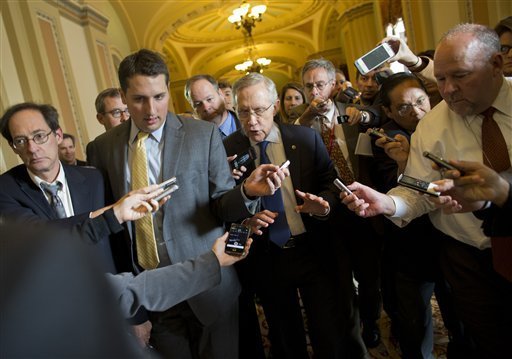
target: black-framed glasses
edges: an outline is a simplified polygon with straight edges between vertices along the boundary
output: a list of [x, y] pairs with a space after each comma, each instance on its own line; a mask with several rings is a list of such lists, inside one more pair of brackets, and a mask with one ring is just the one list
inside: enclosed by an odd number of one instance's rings
[[30, 140], [39, 145], [41, 145], [47, 142], [50, 134], [54, 131], [52, 130], [51, 130], [47, 133], [41, 132], [37, 133], [30, 138], [28, 137], [17, 137], [12, 140], [12, 146], [16, 149], [21, 149], [25, 148], [28, 144]]
[[402, 116], [408, 115], [412, 111], [413, 107], [416, 107], [421, 108], [424, 104], [427, 99], [428, 98], [423, 96], [419, 98], [418, 98], [415, 103], [409, 104], [403, 104], [398, 107], [398, 113], [401, 117]]
[[325, 81], [321, 81], [314, 83], [306, 83], [304, 87], [306, 90], [310, 92], [311, 91], [316, 87], [319, 91], [322, 91], [327, 85], [331, 84], [333, 80], [330, 80], [326, 82]]
[[107, 112], [103, 112], [102, 114], [107, 114], [107, 113], [111, 115], [115, 118], [120, 118], [123, 113], [127, 116], [131, 116], [130, 115], [128, 108], [127, 108], [123, 110], [119, 109], [115, 109]]
[[503, 54], [508, 54], [512, 48], [512, 46], [506, 45], [501, 45], [500, 48], [500, 52]]
[[239, 118], [242, 119], [248, 119], [253, 114], [257, 117], [259, 118], [275, 104], [271, 103], [268, 107], [264, 108], [257, 108], [253, 110], [247, 109], [238, 110], [237, 113]]

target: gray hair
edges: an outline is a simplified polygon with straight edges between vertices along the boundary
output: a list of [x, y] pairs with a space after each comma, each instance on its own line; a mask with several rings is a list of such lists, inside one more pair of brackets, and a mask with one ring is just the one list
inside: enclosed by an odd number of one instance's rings
[[489, 60], [493, 54], [500, 53], [500, 43], [499, 38], [496, 32], [488, 27], [483, 25], [477, 24], [464, 23], [456, 26], [446, 32], [440, 40], [440, 44], [446, 41], [456, 40], [459, 35], [466, 34], [471, 34], [478, 43], [474, 44], [478, 47], [478, 52], [482, 54], [485, 60]]
[[256, 85], [262, 83], [264, 84], [268, 94], [269, 98], [273, 104], [277, 102], [278, 96], [277, 92], [276, 87], [273, 81], [267, 77], [258, 73], [251, 73], [236, 81], [233, 86], [233, 90], [235, 102], [236, 105], [239, 91], [245, 88]]
[[329, 79], [333, 80], [335, 79], [336, 69], [331, 61], [321, 58], [319, 59], [313, 59], [306, 62], [302, 69], [302, 80], [304, 77], [305, 73], [313, 69], [320, 68], [326, 69]]

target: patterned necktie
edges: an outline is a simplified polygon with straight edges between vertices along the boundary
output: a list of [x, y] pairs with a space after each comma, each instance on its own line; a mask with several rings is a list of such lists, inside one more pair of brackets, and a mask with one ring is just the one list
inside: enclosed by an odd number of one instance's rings
[[57, 182], [54, 184], [43, 183], [41, 183], [41, 187], [50, 197], [50, 205], [58, 218], [67, 218], [64, 206], [59, 196], [58, 197], [58, 192], [63, 187], [61, 182]]
[[[269, 196], [262, 196], [262, 202], [263, 208], [274, 212], [278, 212], [278, 215], [273, 224], [268, 227], [268, 232], [269, 240], [271, 241], [280, 247], [284, 246], [290, 238], [291, 234], [287, 221], [281, 190], [279, 187], [273, 195]], [[268, 141], [263, 141], [258, 144], [260, 148], [260, 164], [269, 164], [270, 162], [266, 152], [266, 149], [269, 143]]]
[[[504, 137], [497, 123], [493, 118], [495, 110], [492, 106], [481, 114], [484, 116], [482, 124], [482, 147], [484, 164], [498, 172], [503, 172], [511, 167], [510, 159]], [[512, 282], [512, 238], [508, 237], [491, 237], [491, 242], [493, 261], [494, 270]]]
[[[153, 217], [151, 213], [148, 214], [135, 222], [136, 244], [138, 261], [139, 265], [145, 269], [153, 269], [158, 266], [159, 260], [153, 225]], [[139, 132], [133, 153], [131, 167], [131, 180], [132, 190], [141, 188], [149, 185], [147, 159], [145, 141], [150, 134], [143, 132]]]
[[324, 143], [328, 151], [329, 155], [331, 159], [334, 163], [338, 171], [340, 177], [343, 182], [348, 185], [355, 181], [353, 173], [352, 173], [338, 143], [337, 142], [334, 135], [334, 125], [331, 130], [322, 120], [322, 127], [321, 136]]

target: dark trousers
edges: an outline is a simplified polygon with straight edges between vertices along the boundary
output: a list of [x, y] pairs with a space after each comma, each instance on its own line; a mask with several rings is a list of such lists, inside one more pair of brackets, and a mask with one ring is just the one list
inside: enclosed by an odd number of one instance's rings
[[445, 238], [442, 243], [441, 250], [441, 265], [446, 279], [452, 289], [453, 298], [458, 317], [462, 320], [465, 330], [475, 343], [474, 358], [505, 358], [511, 356], [512, 324], [512, 283], [508, 282], [493, 270], [491, 249], [481, 250], [450, 238]]
[[[205, 358], [230, 359], [238, 359], [238, 301], [235, 300], [222, 309], [223, 313], [215, 323], [206, 327], [199, 322], [187, 302], [183, 302], [164, 312], [153, 312], [149, 314], [152, 324], [152, 329], [150, 342], [164, 358], [201, 359]], [[219, 308], [212, 308], [213, 311]]]
[[[338, 306], [340, 293], [336, 288], [335, 274], [324, 264], [312, 244], [319, 243], [320, 238], [308, 238], [294, 248], [282, 249], [263, 239], [253, 248], [245, 263], [248, 267], [245, 272], [247, 280], [261, 301], [269, 327], [269, 333], [273, 358], [309, 358], [306, 347], [304, 324], [298, 301], [297, 288], [300, 291], [307, 318], [307, 325], [312, 347], [316, 358], [343, 358], [345, 335], [342, 320], [344, 315]], [[246, 326], [241, 322], [241, 328]], [[350, 356], [351, 359], [359, 356]]]

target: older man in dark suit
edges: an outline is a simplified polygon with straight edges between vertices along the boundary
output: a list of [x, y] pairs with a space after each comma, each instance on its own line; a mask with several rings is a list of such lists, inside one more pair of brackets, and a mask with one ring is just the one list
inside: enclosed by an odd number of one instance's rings
[[[348, 321], [355, 321], [354, 313], [348, 313], [338, 307], [339, 292], [329, 257], [330, 248], [325, 239], [332, 235], [325, 219], [336, 204], [333, 200], [337, 193], [332, 183], [336, 176], [334, 168], [318, 132], [303, 126], [275, 124], [273, 118], [280, 106], [274, 83], [269, 79], [253, 72], [235, 83], [234, 88], [237, 112], [243, 127], [223, 141], [229, 156], [240, 153], [253, 145], [258, 155], [257, 163], [280, 163], [290, 159], [290, 178], [284, 181], [280, 191], [273, 196], [262, 198], [263, 210], [249, 221], [256, 233], [263, 235], [255, 240], [251, 254], [246, 262], [247, 268], [241, 269], [242, 281], [260, 297], [270, 329], [273, 356], [280, 358], [307, 358], [303, 324], [297, 294], [299, 288], [306, 311], [311, 342], [316, 356], [337, 358], [342, 357], [358, 358], [366, 355], [363, 343], [349, 343], [347, 332], [352, 328]], [[339, 290], [352, 291], [350, 286]], [[254, 165], [250, 165], [247, 173], [254, 169]]]
[[[104, 199], [103, 180], [100, 172], [95, 169], [64, 165], [59, 161], [58, 144], [62, 142], [63, 134], [58, 122], [58, 114], [54, 106], [31, 103], [21, 103], [8, 108], [0, 122], [0, 128], [3, 136], [7, 139], [13, 150], [22, 160], [24, 164], [17, 166], [0, 176], [0, 215], [26, 223], [45, 221], [53, 221], [60, 225], [69, 226], [86, 221], [91, 211], [104, 207]], [[109, 241], [105, 239], [99, 241], [95, 248], [101, 255], [108, 271], [115, 272]]]

